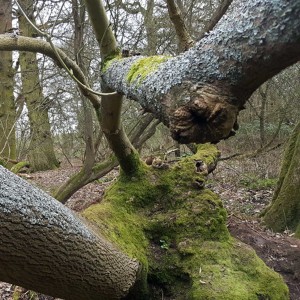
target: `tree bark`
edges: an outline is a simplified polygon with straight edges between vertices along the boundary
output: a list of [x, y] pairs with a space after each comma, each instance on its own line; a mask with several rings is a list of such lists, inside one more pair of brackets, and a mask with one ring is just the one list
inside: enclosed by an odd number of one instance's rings
[[167, 4], [169, 16], [174, 26], [176, 33], [178, 41], [178, 48], [179, 52], [182, 52], [187, 50], [190, 48], [194, 45], [194, 41], [190, 35], [185, 24], [182, 14], [179, 8], [175, 2], [175, 0], [167, 0]]
[[[14, 101], [13, 88], [13, 82], [14, 72], [12, 66], [12, 52], [2, 52], [0, 56], [0, 155], [9, 159], [16, 159], [16, 149], [15, 130], [16, 114]], [[11, 30], [12, 24], [12, 5], [11, 0], [0, 0], [0, 35], [7, 31]]]
[[[276, 190], [270, 207], [265, 211], [264, 220], [268, 227], [272, 228], [275, 231], [283, 231], [287, 229], [295, 231], [298, 226], [298, 231], [300, 227], [300, 175], [300, 122], [295, 127], [287, 145]], [[300, 232], [296, 234], [300, 237]]]
[[[43, 92], [40, 84], [38, 63], [37, 62], [36, 54], [28, 52], [20, 52], [20, 60], [22, 83], [22, 90], [25, 97], [27, 106], [31, 132], [31, 138], [29, 147], [28, 158], [30, 166], [33, 171], [47, 170], [57, 168], [59, 163], [55, 155], [48, 113], [49, 105], [43, 95]], [[27, 21], [24, 16], [20, 15], [19, 18], [19, 27], [23, 34], [30, 37], [37, 33], [35, 31]], [[33, 1], [29, 0], [20, 1], [28, 17], [35, 23], [34, 18], [34, 8]]]
[[1, 220], [0, 227], [1, 240], [0, 249], [0, 279], [15, 284], [51, 295], [67, 299], [81, 300], [85, 299], [119, 299], [125, 297], [137, 279], [139, 268], [139, 263], [129, 258], [99, 236], [82, 223], [72, 212], [57, 201], [7, 170], [0, 166], [0, 216]]
[[138, 101], [145, 108], [170, 127], [173, 138], [182, 143], [211, 141], [216, 142], [233, 134], [231, 131], [235, 124], [238, 112], [242, 109], [245, 102], [257, 87], [284, 68], [300, 59], [300, 5], [298, 1], [291, 2], [287, 1], [276, 2], [268, 0], [257, 1], [233, 1], [232, 6], [212, 31], [187, 52], [176, 57], [167, 59], [153, 67], [154, 62], [150, 58], [136, 57], [113, 61], [105, 70], [103, 79], [110, 88]]

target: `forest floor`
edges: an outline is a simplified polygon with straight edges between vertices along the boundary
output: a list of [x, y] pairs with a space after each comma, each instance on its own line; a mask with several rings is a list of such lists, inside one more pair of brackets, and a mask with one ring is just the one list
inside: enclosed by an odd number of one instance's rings
[[[259, 215], [271, 200], [273, 192], [273, 188], [253, 188], [242, 186], [238, 183], [236, 176], [238, 176], [237, 172], [232, 172], [226, 168], [224, 163], [220, 163], [216, 171], [210, 175], [207, 186], [220, 195], [228, 212], [228, 227], [232, 235], [238, 239], [254, 248], [260, 258], [271, 268], [281, 274], [289, 287], [291, 300], [300, 300], [300, 240], [292, 238], [292, 233], [287, 230], [281, 234], [275, 233], [265, 228], [260, 222]], [[74, 194], [68, 201], [66, 205], [78, 213], [90, 205], [101, 201], [104, 191], [115, 179], [118, 174], [118, 170], [116, 169], [97, 182], [92, 183], [86, 186]], [[78, 166], [65, 166], [59, 169], [31, 174], [23, 176], [29, 181], [49, 193], [66, 181], [69, 177], [81, 168]], [[53, 300], [56, 298], [30, 292], [10, 284], [0, 282], [0, 300], [13, 300], [13, 293], [17, 291], [22, 296], [18, 299], [31, 300]]]

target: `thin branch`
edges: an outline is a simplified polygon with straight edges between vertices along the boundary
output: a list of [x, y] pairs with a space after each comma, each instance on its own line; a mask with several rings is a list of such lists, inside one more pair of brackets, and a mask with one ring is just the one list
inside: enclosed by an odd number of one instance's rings
[[190, 35], [188, 31], [183, 18], [180, 10], [176, 4], [174, 0], [167, 0], [167, 3], [170, 20], [171, 20], [174, 26], [179, 43], [178, 47], [180, 52], [185, 51], [192, 47], [194, 45], [194, 41]]
[[89, 92], [99, 96], [105, 96], [116, 95], [117, 93], [118, 92], [106, 93], [97, 92], [92, 89], [86, 85], [84, 84], [74, 76], [73, 71], [72, 69], [69, 69], [60, 55], [57, 50], [53, 43], [50, 35], [42, 31], [34, 24], [32, 22], [28, 17], [18, 2], [17, 0], [16, 3], [18, 7], [26, 19], [30, 24], [41, 36], [45, 37], [46, 40], [50, 45], [58, 60], [61, 65], [66, 71], [71, 78], [83, 89]]
[[220, 4], [216, 10], [215, 11], [209, 22], [205, 27], [200, 35], [199, 40], [203, 38], [208, 32], [212, 30], [222, 17], [226, 12], [233, 0], [222, 0], [220, 3]]

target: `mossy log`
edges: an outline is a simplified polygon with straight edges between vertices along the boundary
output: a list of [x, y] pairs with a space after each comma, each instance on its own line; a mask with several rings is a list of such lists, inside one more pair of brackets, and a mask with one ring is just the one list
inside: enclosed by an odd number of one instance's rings
[[137, 258], [143, 265], [148, 274], [147, 281], [149, 290], [142, 293], [141, 299], [159, 299], [164, 295], [165, 299], [218, 299], [222, 300], [247, 299], [289, 299], [288, 290], [281, 277], [264, 264], [249, 247], [231, 237], [226, 226], [227, 214], [218, 196], [198, 183], [206, 181], [207, 172], [198, 172], [194, 162], [201, 160], [210, 166], [219, 157], [219, 153], [215, 146], [209, 144], [198, 147], [197, 153], [171, 166], [159, 169], [145, 166], [135, 178], [121, 176], [118, 180], [106, 193], [103, 203], [93, 205], [84, 211], [84, 216], [92, 222], [106, 238], [118, 245], [120, 249], [133, 258]]

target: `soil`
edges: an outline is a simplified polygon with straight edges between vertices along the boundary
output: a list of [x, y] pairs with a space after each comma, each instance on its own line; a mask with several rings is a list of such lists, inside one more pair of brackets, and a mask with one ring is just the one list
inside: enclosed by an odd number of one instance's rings
[[[222, 170], [215, 174], [210, 175], [208, 187], [220, 195], [228, 212], [228, 228], [233, 236], [243, 242], [253, 247], [260, 258], [270, 267], [282, 275], [290, 290], [290, 300], [300, 300], [300, 240], [292, 237], [294, 233], [287, 231], [281, 234], [275, 233], [265, 228], [261, 223], [259, 215], [270, 201], [273, 193], [273, 189], [265, 189], [255, 190], [244, 187], [238, 186], [235, 181], [228, 182], [228, 174], [225, 174]], [[78, 191], [67, 201], [66, 205], [70, 208], [78, 212], [84, 209], [90, 205], [101, 201], [105, 188], [114, 181], [119, 171], [115, 169], [100, 181], [89, 184]], [[30, 182], [48, 192], [50, 192], [57, 188], [69, 178], [73, 174], [79, 170], [80, 166], [74, 167], [65, 166], [57, 170], [39, 172], [29, 175], [25, 174], [21, 175]], [[7, 283], [0, 282], [0, 300], [12, 300], [15, 289], [22, 295], [20, 299], [25, 300], [33, 299], [46, 300], [58, 300], [60, 299], [40, 294], [33, 294], [26, 290]]]

